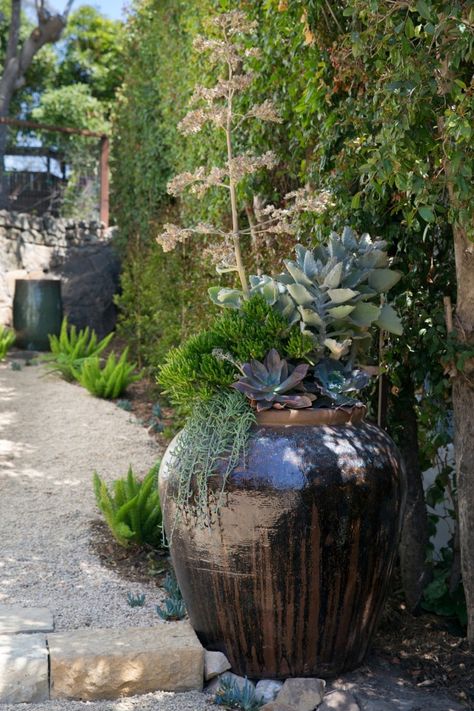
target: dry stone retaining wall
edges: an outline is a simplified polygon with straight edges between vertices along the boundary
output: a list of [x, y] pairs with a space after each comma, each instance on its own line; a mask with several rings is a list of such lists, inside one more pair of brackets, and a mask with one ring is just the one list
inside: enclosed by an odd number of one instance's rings
[[101, 337], [115, 327], [115, 308], [112, 300], [118, 288], [120, 265], [112, 245], [115, 228], [104, 229], [103, 225], [96, 221], [82, 221], [54, 218], [48, 215], [36, 216], [5, 211], [0, 211], [0, 324], [12, 325], [12, 306], [16, 279], [53, 277], [62, 279], [62, 288], [64, 311], [71, 322], [82, 328], [87, 325], [93, 327]]

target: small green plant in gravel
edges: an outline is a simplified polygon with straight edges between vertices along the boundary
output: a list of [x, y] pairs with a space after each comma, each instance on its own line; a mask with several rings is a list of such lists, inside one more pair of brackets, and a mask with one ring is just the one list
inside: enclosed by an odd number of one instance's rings
[[126, 399], [118, 399], [116, 403], [117, 406], [125, 411], [130, 412], [132, 411], [132, 405], [130, 400]]
[[10, 367], [12, 371], [21, 371], [22, 369], [22, 364], [18, 361], [13, 361], [10, 363]]
[[162, 619], [167, 621], [180, 620], [184, 618], [186, 614], [186, 607], [177, 581], [174, 575], [168, 574], [165, 579], [163, 586], [167, 594], [167, 597], [164, 603], [164, 606], [156, 606], [156, 612]]
[[48, 362], [50, 371], [58, 372], [65, 380], [70, 381], [77, 379], [77, 375], [86, 359], [99, 356], [107, 347], [115, 334], [111, 333], [99, 341], [95, 332], [88, 327], [78, 331], [75, 325], [69, 326], [66, 316], [62, 322], [59, 336], [53, 335], [48, 336], [51, 353], [42, 357]]
[[126, 477], [113, 482], [111, 491], [95, 471], [93, 478], [94, 490], [98, 507], [102, 512], [109, 527], [116, 540], [123, 546], [131, 544], [148, 545], [158, 548], [162, 542], [162, 514], [159, 496], [156, 483], [158, 464], [148, 472], [142, 481], [136, 478], [130, 466]]
[[134, 595], [128, 591], [127, 596], [127, 601], [129, 606], [133, 608], [138, 607], [143, 607], [145, 602], [146, 597], [145, 594], [140, 594]]
[[13, 345], [15, 341], [15, 336], [14, 332], [0, 325], [0, 360], [4, 359], [8, 351]]
[[244, 685], [239, 686], [236, 681], [230, 677], [224, 676], [217, 691], [214, 701], [215, 704], [224, 706], [230, 709], [237, 709], [241, 711], [257, 711], [263, 706], [263, 702], [256, 697], [255, 688], [246, 678]]
[[141, 376], [133, 373], [136, 369], [136, 364], [128, 361], [128, 348], [126, 348], [118, 359], [113, 352], [109, 355], [104, 365], [101, 365], [100, 357], [96, 356], [86, 359], [83, 363], [81, 368], [77, 370], [73, 369], [74, 374], [79, 383], [95, 396], [106, 399], [114, 399], [120, 396], [130, 384], [139, 380]]

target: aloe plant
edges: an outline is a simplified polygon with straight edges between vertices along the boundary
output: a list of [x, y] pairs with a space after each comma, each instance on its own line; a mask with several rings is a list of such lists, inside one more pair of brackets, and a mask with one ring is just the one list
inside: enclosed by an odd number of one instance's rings
[[15, 336], [14, 332], [0, 325], [0, 360], [4, 359], [9, 349], [11, 348], [15, 341]]
[[233, 384], [234, 388], [247, 396], [255, 406], [258, 411], [263, 411], [271, 408], [282, 409], [286, 407], [296, 409], [311, 407], [315, 396], [308, 393], [291, 392], [301, 385], [308, 372], [309, 364], [300, 364], [295, 367], [291, 366], [285, 359], [281, 359], [276, 349], [271, 349], [266, 356], [263, 363], [254, 359], [242, 365], [241, 370], [243, 377]]
[[114, 335], [112, 332], [99, 342], [96, 332], [88, 327], [78, 331], [75, 325], [70, 327], [66, 316], [62, 322], [59, 336], [53, 335], [48, 336], [51, 353], [42, 356], [42, 360], [46, 360], [51, 371], [59, 372], [62, 377], [69, 382], [73, 380], [87, 358], [99, 356], [109, 345]]
[[126, 546], [132, 543], [140, 545], [148, 544], [156, 547], [160, 546], [162, 538], [162, 514], [159, 496], [156, 484], [157, 472], [157, 465], [148, 472], [142, 481], [138, 480], [130, 467], [126, 477], [113, 482], [111, 491], [95, 471], [93, 481], [94, 489], [97, 505], [104, 515], [106, 521], [114, 537], [121, 545]]
[[[375, 325], [384, 330], [399, 335], [403, 332], [401, 322], [392, 305], [383, 302], [383, 297], [400, 279], [401, 274], [391, 268], [385, 241], [373, 241], [367, 233], [358, 238], [351, 228], [345, 227], [341, 236], [331, 233], [327, 246], [320, 245], [313, 252], [299, 244], [296, 248], [296, 261], [285, 260], [285, 272], [273, 278], [266, 275], [250, 277], [250, 295], [259, 293], [292, 324], [299, 323], [302, 332], [313, 339], [315, 351], [319, 358], [327, 354], [337, 360], [349, 355], [352, 362], [362, 341], [367, 340], [369, 327]], [[209, 291], [211, 299], [218, 305], [241, 309], [243, 294], [239, 290], [214, 288]]]
[[141, 376], [139, 374], [135, 375], [136, 364], [128, 361], [128, 348], [126, 348], [118, 359], [113, 352], [109, 355], [104, 365], [102, 365], [98, 356], [91, 357], [84, 360], [80, 369], [73, 368], [73, 375], [89, 392], [97, 397], [108, 399], [113, 399], [119, 397], [126, 389], [130, 384], [139, 380]]

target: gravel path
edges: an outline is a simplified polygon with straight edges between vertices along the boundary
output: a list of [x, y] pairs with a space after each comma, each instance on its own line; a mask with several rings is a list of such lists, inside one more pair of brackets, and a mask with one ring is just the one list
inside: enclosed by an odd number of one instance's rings
[[[91, 484], [92, 474], [95, 469], [108, 481], [125, 474], [130, 463], [136, 473], [145, 474], [161, 455], [158, 446], [130, 415], [112, 403], [94, 398], [83, 389], [47, 374], [42, 366], [23, 367], [21, 371], [13, 371], [8, 363], [2, 363], [0, 370], [0, 603], [47, 607], [54, 612], [56, 631], [84, 627], [107, 627], [148, 626], [160, 623], [154, 608], [161, 595], [153, 583], [134, 585], [102, 566], [89, 548], [90, 522], [98, 516]], [[93, 711], [118, 710], [195, 711], [212, 708], [201, 694], [180, 694], [158, 693], [139, 698], [100, 703], [56, 702], [45, 705], [26, 705], [34, 711], [47, 708], [51, 711], [89, 709]], [[126, 601], [127, 591], [146, 593], [146, 602], [144, 608], [131, 608]], [[18, 707], [0, 705], [0, 711], [18, 711]]]

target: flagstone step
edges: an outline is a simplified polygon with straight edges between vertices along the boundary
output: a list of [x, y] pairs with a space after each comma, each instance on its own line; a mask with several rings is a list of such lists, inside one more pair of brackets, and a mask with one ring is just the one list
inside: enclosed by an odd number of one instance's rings
[[15, 634], [0, 636], [0, 703], [35, 703], [44, 701], [49, 699], [48, 656], [45, 634]]
[[50, 657], [50, 699], [80, 699], [84, 700], [107, 699], [147, 693], [158, 690], [179, 692], [203, 689], [204, 650], [189, 622], [172, 622], [149, 628], [105, 629], [93, 629], [75, 630], [47, 635]]
[[0, 604], [0, 635], [6, 635], [24, 633], [49, 632], [54, 631], [54, 622], [52, 613], [48, 608], [23, 607], [16, 605], [10, 605]]

